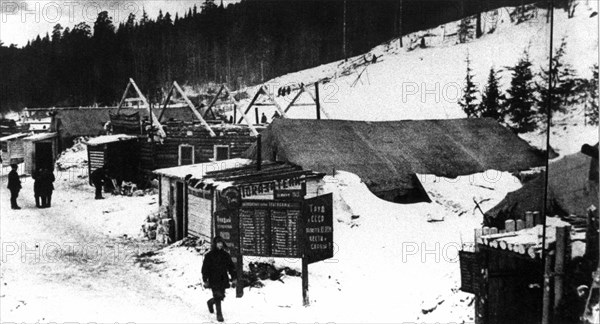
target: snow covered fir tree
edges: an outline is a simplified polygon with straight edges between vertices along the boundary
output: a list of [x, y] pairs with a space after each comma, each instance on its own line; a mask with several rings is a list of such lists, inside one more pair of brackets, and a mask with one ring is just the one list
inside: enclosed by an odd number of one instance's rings
[[505, 102], [505, 110], [509, 118], [511, 126], [519, 133], [523, 133], [532, 131], [536, 128], [535, 93], [532, 68], [532, 64], [530, 60], [528, 51], [524, 51], [522, 56], [514, 67], [507, 68], [512, 73], [512, 78], [510, 86], [507, 90], [507, 98]]
[[462, 93], [462, 97], [459, 103], [465, 113], [468, 117], [481, 117], [481, 113], [477, 98], [478, 92], [477, 88], [473, 81], [473, 78], [471, 66], [471, 61], [468, 53], [465, 61], [467, 67], [466, 71], [466, 75], [464, 83], [464, 87]]

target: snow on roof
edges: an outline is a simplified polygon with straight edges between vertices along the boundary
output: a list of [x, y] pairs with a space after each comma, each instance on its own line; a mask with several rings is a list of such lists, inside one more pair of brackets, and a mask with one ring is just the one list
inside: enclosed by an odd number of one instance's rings
[[[533, 227], [511, 232], [497, 233], [486, 235], [482, 235], [479, 242], [492, 248], [500, 249], [528, 255], [533, 259], [541, 256], [542, 235], [543, 227], [540, 223]], [[546, 250], [552, 250], [556, 240], [556, 228], [561, 227], [569, 227], [569, 223], [557, 217], [546, 217]], [[582, 239], [580, 237], [573, 237], [572, 234], [571, 241]]]
[[92, 146], [100, 145], [104, 144], [117, 142], [121, 141], [125, 141], [132, 140], [138, 138], [135, 136], [122, 134], [119, 134], [115, 135], [106, 135], [93, 138], [92, 138], [86, 142], [87, 145]]
[[193, 178], [200, 179], [208, 172], [230, 169], [247, 165], [252, 163], [253, 160], [241, 158], [234, 158], [236, 159], [223, 160], [219, 161], [196, 164], [174, 167], [155, 170], [154, 173], [170, 177], [184, 179], [187, 175], [191, 175]]
[[24, 138], [24, 140], [35, 142], [35, 141], [39, 141], [56, 137], [58, 133], [54, 132], [50, 132], [48, 133], [40, 133], [29, 136]]
[[29, 135], [29, 133], [15, 133], [17, 134], [13, 134], [3, 137], [0, 138], [0, 142], [3, 142], [11, 140], [25, 137]]

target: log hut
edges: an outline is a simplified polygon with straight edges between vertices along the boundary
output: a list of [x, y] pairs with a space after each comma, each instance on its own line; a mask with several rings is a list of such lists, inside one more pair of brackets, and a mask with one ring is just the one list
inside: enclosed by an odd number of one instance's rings
[[[134, 81], [131, 78], [116, 112], [110, 115], [111, 128], [113, 132], [139, 137], [139, 162], [140, 174], [147, 180], [154, 177], [153, 170], [185, 165], [213, 162], [239, 157], [256, 141], [256, 137], [265, 127], [255, 126], [246, 119], [237, 102], [236, 107], [248, 124], [227, 124], [222, 121], [209, 121], [205, 120], [193, 103], [188, 99], [179, 85], [174, 81], [162, 109], [152, 109]], [[177, 91], [186, 103], [188, 107], [187, 114], [172, 118], [168, 117], [172, 109], [167, 107], [173, 91]], [[133, 88], [146, 108], [132, 113], [122, 113], [121, 108], [127, 97], [130, 88]]]

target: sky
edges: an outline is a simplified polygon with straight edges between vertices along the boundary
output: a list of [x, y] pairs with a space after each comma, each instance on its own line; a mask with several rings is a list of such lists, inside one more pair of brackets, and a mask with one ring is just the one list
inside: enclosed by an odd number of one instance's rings
[[[27, 41], [33, 39], [38, 35], [44, 36], [47, 32], [51, 33], [53, 26], [60, 23], [63, 28], [71, 28], [78, 23], [84, 21], [92, 26], [99, 12], [106, 10], [116, 23], [125, 21], [130, 13], [134, 13], [139, 20], [140, 16], [144, 8], [151, 19], [156, 19], [161, 8], [163, 13], [170, 12], [173, 17], [177, 12], [181, 16], [196, 3], [200, 7], [202, 0], [193, 1], [189, 0], [120, 0], [116, 1], [98, 0], [94, 1], [82, 0], [36, 1], [0, 0], [0, 41], [6, 45], [13, 44], [20, 46], [26, 45]], [[240, 0], [222, 0], [225, 6]], [[217, 0], [217, 4], [221, 2]]]

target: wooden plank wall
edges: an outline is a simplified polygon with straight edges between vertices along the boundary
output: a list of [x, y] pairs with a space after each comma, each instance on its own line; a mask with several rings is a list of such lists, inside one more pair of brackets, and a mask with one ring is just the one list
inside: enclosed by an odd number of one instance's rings
[[238, 158], [256, 141], [255, 137], [251, 136], [250, 129], [246, 128], [213, 128], [217, 136], [211, 137], [206, 130], [198, 127], [166, 127], [167, 136], [164, 140], [162, 144], [153, 142], [143, 141], [141, 147], [141, 154], [142, 168], [146, 170], [151, 170], [163, 168], [173, 167], [178, 165], [179, 146], [185, 144], [194, 146], [195, 163], [202, 163], [209, 162], [214, 156], [214, 145], [224, 145], [230, 147], [230, 158]]
[[105, 149], [104, 145], [99, 145], [97, 146], [88, 146], [87, 148], [89, 156], [89, 172], [90, 174], [97, 169], [101, 167], [105, 164]]
[[[187, 227], [188, 234], [196, 237], [200, 237], [211, 238], [212, 219], [211, 202], [210, 196], [206, 197], [202, 197], [199, 195], [188, 192], [187, 198], [188, 206], [188, 229]], [[191, 191], [194, 189], [187, 189]]]
[[543, 286], [540, 260], [521, 258], [515, 257], [497, 250], [487, 249], [482, 253], [486, 254], [486, 263], [483, 268], [487, 270], [488, 277], [485, 287], [487, 294], [485, 324], [514, 323], [537, 323], [541, 320]]

